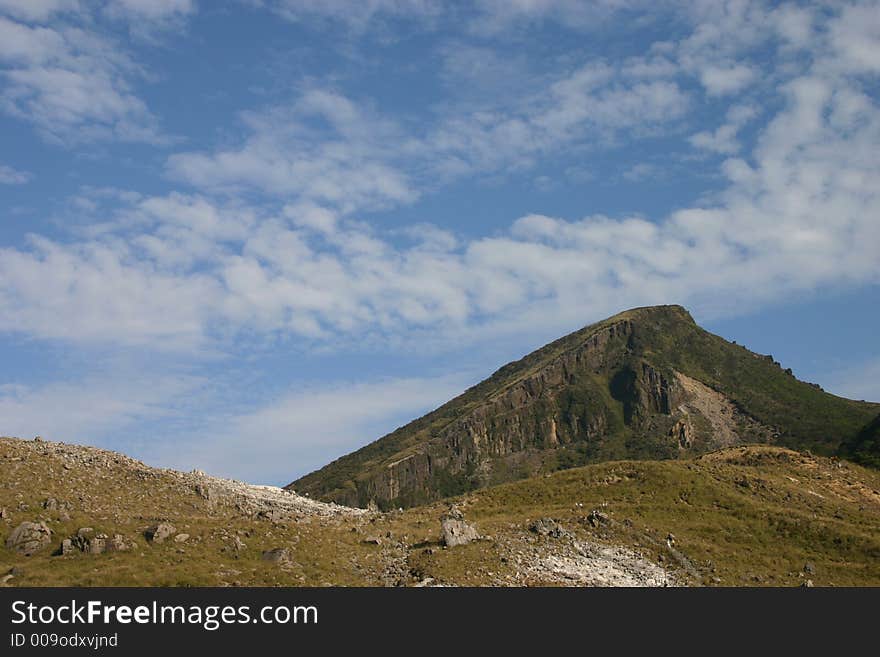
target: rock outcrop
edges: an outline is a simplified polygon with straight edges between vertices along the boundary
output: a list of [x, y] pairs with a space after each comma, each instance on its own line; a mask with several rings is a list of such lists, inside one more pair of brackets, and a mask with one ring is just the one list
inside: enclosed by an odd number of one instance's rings
[[167, 539], [173, 536], [177, 531], [175, 527], [169, 523], [161, 523], [154, 525], [145, 530], [144, 534], [147, 541], [157, 544], [163, 543]]
[[10, 534], [6, 541], [7, 548], [25, 556], [29, 556], [43, 550], [48, 547], [51, 542], [52, 531], [44, 522], [30, 522], [26, 521], [18, 525]]

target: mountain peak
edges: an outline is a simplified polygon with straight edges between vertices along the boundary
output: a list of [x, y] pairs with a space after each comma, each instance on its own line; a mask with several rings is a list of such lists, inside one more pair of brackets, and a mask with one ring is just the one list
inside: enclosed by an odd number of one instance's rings
[[622, 311], [603, 321], [610, 322], [630, 319], [663, 318], [674, 320], [682, 320], [692, 324], [696, 324], [690, 312], [683, 306], [676, 304], [666, 304], [662, 305], [658, 305], [637, 307]]
[[350, 505], [410, 506], [494, 484], [596, 462], [626, 459], [679, 459], [741, 443], [772, 443], [834, 455], [880, 412], [880, 405], [838, 398], [794, 377], [771, 358], [762, 356], [701, 329], [681, 305], [660, 305], [630, 309], [567, 335], [505, 366], [480, 383], [425, 416], [295, 482], [291, 486], [314, 497]]

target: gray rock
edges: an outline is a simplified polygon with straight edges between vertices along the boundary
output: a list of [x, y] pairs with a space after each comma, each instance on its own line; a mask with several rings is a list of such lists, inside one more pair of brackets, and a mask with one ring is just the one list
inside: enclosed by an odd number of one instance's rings
[[185, 542], [189, 539], [190, 535], [186, 533], [180, 533], [175, 536], [173, 540], [177, 543], [181, 543]]
[[610, 520], [608, 516], [602, 512], [597, 509], [593, 509], [588, 516], [587, 519], [589, 523], [592, 527], [598, 527], [602, 525], [608, 524]]
[[555, 538], [560, 538], [568, 534], [556, 521], [550, 518], [542, 518], [531, 523], [529, 530], [543, 536], [547, 536]]
[[90, 554], [100, 554], [106, 551], [107, 543], [107, 537], [103, 533], [88, 540], [87, 549], [82, 551], [87, 552]]
[[158, 544], [163, 542], [176, 533], [176, 528], [169, 523], [160, 523], [145, 530], [144, 535], [147, 541]]
[[804, 565], [803, 572], [810, 575], [815, 574], [815, 566], [810, 562], [808, 562]]
[[286, 548], [276, 548], [262, 552], [262, 560], [264, 561], [281, 564], [290, 562], [290, 551]]
[[115, 534], [107, 543], [107, 551], [126, 551], [130, 550], [132, 546], [129, 545], [121, 534]]
[[475, 527], [462, 519], [461, 514], [455, 510], [441, 518], [441, 542], [448, 547], [452, 547], [469, 543], [480, 538], [480, 536]]
[[198, 483], [193, 487], [196, 494], [208, 501], [216, 501], [220, 496], [216, 488], [204, 483]]
[[0, 519], [5, 519], [9, 518], [9, 514], [6, 508], [0, 508]]
[[11, 532], [6, 542], [6, 547], [19, 553], [28, 556], [44, 549], [50, 544], [52, 531], [45, 523], [23, 522]]

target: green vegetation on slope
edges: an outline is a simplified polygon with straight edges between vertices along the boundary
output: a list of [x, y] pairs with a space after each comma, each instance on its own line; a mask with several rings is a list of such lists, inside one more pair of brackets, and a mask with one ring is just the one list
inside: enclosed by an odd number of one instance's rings
[[867, 466], [880, 468], [880, 414], [873, 421], [866, 426], [853, 438], [845, 442], [841, 450], [842, 454], [848, 458]]

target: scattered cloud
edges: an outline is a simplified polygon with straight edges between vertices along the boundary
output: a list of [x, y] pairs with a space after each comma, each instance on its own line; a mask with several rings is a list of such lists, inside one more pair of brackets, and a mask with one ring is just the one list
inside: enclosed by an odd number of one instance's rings
[[370, 110], [337, 93], [324, 90], [309, 90], [289, 106], [273, 107], [261, 112], [246, 112], [241, 117], [251, 136], [240, 147], [208, 153], [198, 152], [179, 153], [168, 158], [169, 175], [210, 191], [256, 189], [281, 197], [328, 204], [347, 212], [409, 202], [418, 196], [405, 173], [396, 166], [405, 137], [393, 122], [374, 116]]
[[103, 9], [103, 14], [111, 20], [124, 22], [127, 26], [131, 35], [146, 41], [156, 41], [158, 35], [171, 31], [176, 31], [184, 28], [189, 17], [197, 11], [196, 0], [108, 0]]
[[13, 185], [20, 185], [25, 184], [31, 180], [32, 176], [29, 172], [21, 171], [7, 165], [0, 164], [0, 184]]
[[157, 143], [163, 141], [156, 118], [132, 89], [131, 78], [140, 75], [140, 69], [115, 43], [96, 33], [70, 25], [51, 27], [32, 26], [0, 17], [0, 75], [6, 81], [0, 93], [0, 110], [16, 118], [33, 124], [45, 139], [58, 143], [72, 144], [100, 139]]
[[702, 131], [691, 136], [688, 140], [694, 147], [723, 155], [733, 155], [740, 151], [741, 145], [737, 137], [741, 129], [758, 115], [757, 109], [751, 105], [735, 105], [728, 110], [725, 123], [713, 131]]
[[222, 418], [222, 422], [200, 428], [199, 437], [184, 447], [158, 442], [148, 447], [144, 455], [150, 462], [181, 469], [199, 468], [216, 475], [237, 478], [253, 482], [285, 485], [295, 478], [318, 468], [331, 459], [342, 455], [434, 408], [460, 392], [471, 380], [463, 375], [416, 378], [405, 378], [342, 384], [289, 391], [268, 403], [238, 414]]
[[433, 0], [361, 0], [357, 2], [342, 0], [250, 0], [250, 4], [267, 8], [287, 20], [295, 22], [314, 21], [341, 24], [357, 32], [364, 32], [368, 27], [375, 28], [377, 22], [392, 19], [408, 18], [427, 19], [438, 16], [444, 9], [443, 5]]
[[[27, 438], [39, 435], [48, 440], [92, 444], [101, 444], [107, 435], [122, 431], [137, 421], [166, 417], [174, 413], [175, 400], [195, 389], [201, 382], [197, 377], [127, 371], [122, 370], [111, 373], [91, 374], [81, 379], [36, 385], [7, 383], [0, 386], [0, 435]], [[114, 447], [120, 449], [118, 437]]]
[[0, 14], [5, 13], [15, 18], [30, 21], [44, 22], [57, 13], [70, 12], [78, 12], [81, 8], [79, 0], [0, 0]]

